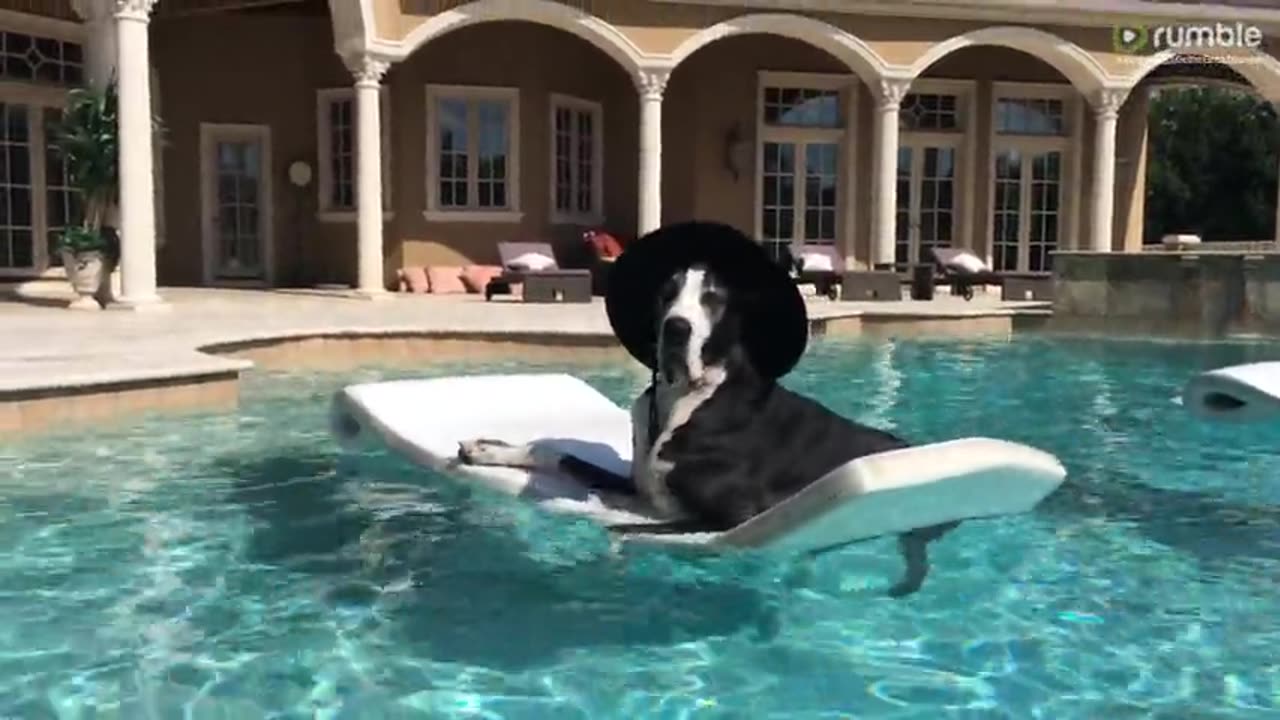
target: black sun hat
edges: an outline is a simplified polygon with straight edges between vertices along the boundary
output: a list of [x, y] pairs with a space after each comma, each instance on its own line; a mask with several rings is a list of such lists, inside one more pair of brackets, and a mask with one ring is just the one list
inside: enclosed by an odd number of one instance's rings
[[770, 257], [762, 246], [732, 226], [714, 222], [692, 221], [666, 225], [641, 237], [629, 244], [610, 270], [606, 302], [607, 315], [615, 335], [632, 356], [651, 370], [656, 367], [658, 292], [675, 272], [696, 265], [705, 265], [725, 283], [745, 314], [741, 341], [757, 372], [774, 380], [787, 374], [801, 358], [807, 346], [808, 322], [805, 302], [790, 275]]

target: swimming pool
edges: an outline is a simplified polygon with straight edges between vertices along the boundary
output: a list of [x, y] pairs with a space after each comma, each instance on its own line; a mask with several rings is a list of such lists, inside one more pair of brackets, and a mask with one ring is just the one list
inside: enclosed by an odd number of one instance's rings
[[[926, 442], [976, 433], [1027, 442], [1060, 455], [1071, 473], [1066, 486], [1032, 515], [964, 525], [934, 549], [934, 571], [921, 594], [902, 602], [882, 595], [901, 567], [889, 539], [826, 556], [808, 576], [734, 557], [694, 562], [647, 552], [624, 564], [608, 558], [603, 534], [585, 522], [540, 515], [519, 503], [432, 478], [386, 454], [341, 461], [325, 427], [328, 395], [344, 383], [406, 374], [372, 369], [346, 374], [265, 374], [249, 379], [239, 414], [133, 423], [91, 434], [0, 446], [0, 718], [571, 718], [645, 720], [660, 718], [1274, 718], [1280, 708], [1280, 428], [1204, 426], [1170, 401], [1192, 371], [1280, 355], [1280, 345], [1189, 344], [1028, 337], [1011, 341], [819, 341], [789, 383], [846, 413]], [[626, 402], [644, 380], [630, 367], [599, 367], [581, 373], [612, 398]], [[531, 368], [489, 364], [469, 372]]]

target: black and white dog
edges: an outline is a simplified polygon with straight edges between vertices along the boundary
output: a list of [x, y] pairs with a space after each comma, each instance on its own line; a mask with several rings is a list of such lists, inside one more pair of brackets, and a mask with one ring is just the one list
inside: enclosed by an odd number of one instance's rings
[[[741, 341], [745, 319], [739, 311], [731, 288], [705, 266], [696, 265], [676, 272], [667, 282], [659, 298], [656, 362], [652, 384], [638, 397], [632, 408], [633, 460], [630, 478], [620, 478], [577, 458], [532, 445], [517, 446], [488, 438], [460, 443], [458, 460], [466, 464], [534, 468], [563, 472], [595, 488], [615, 491], [625, 487], [666, 517], [660, 524], [614, 525], [609, 530], [619, 533], [691, 532], [727, 530], [764, 511], [855, 458], [908, 446], [902, 438], [843, 418], [815, 401], [788, 390], [756, 370]], [[953, 528], [957, 522], [912, 531], [898, 536], [907, 571], [889, 593], [897, 598], [919, 590], [928, 572], [927, 544]]]

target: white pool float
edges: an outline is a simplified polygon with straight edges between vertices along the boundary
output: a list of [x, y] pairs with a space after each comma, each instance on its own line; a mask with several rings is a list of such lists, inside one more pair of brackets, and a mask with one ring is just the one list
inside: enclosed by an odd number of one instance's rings
[[1212, 421], [1255, 422], [1280, 419], [1280, 362], [1263, 362], [1224, 367], [1202, 373], [1189, 381], [1183, 390], [1182, 404], [1196, 416]]
[[[547, 510], [584, 516], [603, 524], [656, 521], [631, 499], [593, 491], [561, 474], [505, 468], [463, 466], [455, 462], [459, 440], [492, 437], [513, 443], [542, 442], [624, 476], [630, 467], [631, 433], [629, 414], [580, 379], [558, 374], [468, 376], [349, 385], [334, 396], [331, 413], [332, 432], [344, 446], [383, 445], [417, 464], [530, 501]], [[1054, 456], [1026, 445], [988, 438], [966, 438], [887, 452], [850, 461], [779, 505], [725, 532], [626, 536], [628, 542], [690, 546], [711, 551], [747, 548], [788, 553], [809, 552], [950, 521], [1028, 512], [1063, 482], [1067, 471]]]

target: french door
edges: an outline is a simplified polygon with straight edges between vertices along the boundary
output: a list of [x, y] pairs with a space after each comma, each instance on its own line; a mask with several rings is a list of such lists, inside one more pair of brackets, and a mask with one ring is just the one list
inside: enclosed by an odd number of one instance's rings
[[903, 137], [898, 153], [895, 263], [896, 269], [905, 270], [909, 265], [933, 262], [931, 249], [952, 246], [957, 230], [958, 189], [957, 185], [960, 138]]
[[994, 270], [1014, 272], [1050, 272], [1052, 268], [1052, 252], [1059, 247], [1064, 232], [1063, 189], [1065, 182], [1066, 148], [1057, 146], [1049, 147], [1043, 141], [1034, 143], [1007, 142], [997, 147], [994, 154], [992, 205], [992, 262]]
[[206, 282], [210, 284], [229, 281], [269, 282], [271, 244], [269, 214], [270, 204], [270, 136], [266, 125], [203, 125], [202, 130], [203, 147], [202, 172], [204, 184], [204, 237]]
[[773, 259], [786, 263], [790, 257], [788, 246], [795, 242], [810, 244], [835, 244], [838, 232], [838, 211], [843, 183], [840, 172], [842, 143], [837, 140], [800, 140], [778, 139], [765, 141], [761, 143], [760, 236]]

